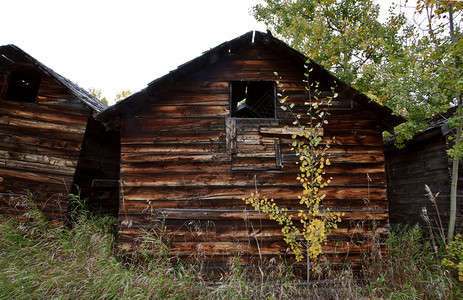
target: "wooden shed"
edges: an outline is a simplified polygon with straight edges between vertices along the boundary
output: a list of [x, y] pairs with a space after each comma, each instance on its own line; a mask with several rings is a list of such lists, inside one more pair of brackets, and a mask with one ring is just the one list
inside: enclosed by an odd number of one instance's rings
[[[443, 118], [438, 118], [432, 122], [431, 126], [417, 134], [400, 149], [395, 146], [393, 140], [385, 144], [385, 153], [388, 184], [388, 192], [390, 216], [390, 222], [397, 224], [419, 224], [426, 229], [428, 225], [422, 215], [425, 207], [433, 228], [439, 229], [439, 219], [435, 206], [430, 200], [425, 189], [425, 185], [429, 186], [432, 192], [436, 196], [436, 200], [445, 232], [448, 228], [452, 166], [453, 162], [446, 152], [453, 144], [448, 138], [454, 130], [447, 125], [444, 118], [451, 116], [455, 109], [451, 109]], [[460, 163], [459, 172], [457, 204], [456, 231], [462, 232], [463, 228], [463, 164]]]
[[[143, 90], [109, 108], [97, 116], [108, 128], [119, 128], [121, 135], [121, 192], [119, 216], [119, 241], [121, 248], [128, 251], [136, 250], [137, 242], [144, 231], [163, 229], [163, 234], [168, 236], [171, 253], [186, 261], [204, 256], [207, 265], [215, 268], [223, 266], [232, 255], [239, 255], [243, 264], [280, 257], [285, 254], [288, 247], [283, 240], [280, 225], [245, 204], [242, 198], [247, 197], [257, 189], [259, 193], [275, 199], [279, 204], [297, 212], [300, 192], [302, 188], [296, 178], [298, 173], [297, 158], [291, 149], [294, 115], [280, 108], [277, 98], [280, 93], [288, 97], [287, 101], [296, 103], [293, 111], [304, 114], [307, 110], [306, 57], [278, 39], [261, 32], [250, 32], [220, 45], [164, 76], [152, 82]], [[335, 86], [339, 96], [330, 108], [329, 124], [324, 128], [324, 142], [331, 141], [330, 153], [332, 162], [325, 175], [334, 178], [326, 191], [325, 207], [346, 213], [337, 230], [331, 231], [329, 243], [324, 247], [325, 255], [333, 264], [348, 262], [359, 268], [364, 253], [370, 251], [373, 228], [381, 239], [389, 233], [388, 208], [382, 139], [382, 133], [403, 121], [392, 115], [390, 110], [371, 101], [364, 95], [341, 82], [315, 62], [309, 61], [311, 80], [319, 82], [320, 98], [332, 96], [331, 87]], [[277, 85], [274, 72], [278, 72], [283, 88]]]
[[[104, 126], [93, 118], [93, 114], [98, 113], [108, 106], [72, 82], [56, 73], [14, 45], [0, 46], [0, 211], [10, 213], [21, 212], [21, 205], [18, 201], [18, 195], [24, 195], [29, 189], [38, 207], [51, 219], [61, 224], [69, 207], [68, 193], [81, 191], [83, 197], [91, 197], [94, 180], [117, 180], [119, 175], [119, 140], [117, 132], [106, 132]], [[100, 191], [101, 204], [108, 210], [116, 214], [118, 202], [113, 203]], [[112, 190], [118, 191], [117, 186]]]

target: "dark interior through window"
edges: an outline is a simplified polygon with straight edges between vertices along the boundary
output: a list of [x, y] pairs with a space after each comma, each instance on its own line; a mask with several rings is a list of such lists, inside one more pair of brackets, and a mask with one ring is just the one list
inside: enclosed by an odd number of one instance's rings
[[231, 83], [231, 105], [232, 117], [243, 118], [275, 118], [275, 83], [270, 81], [237, 81]]
[[30, 68], [24, 68], [20, 69], [12, 70], [8, 82], [8, 86], [5, 97], [8, 100], [12, 100], [24, 102], [29, 102], [33, 103], [36, 99], [40, 85], [40, 74], [37, 70]]

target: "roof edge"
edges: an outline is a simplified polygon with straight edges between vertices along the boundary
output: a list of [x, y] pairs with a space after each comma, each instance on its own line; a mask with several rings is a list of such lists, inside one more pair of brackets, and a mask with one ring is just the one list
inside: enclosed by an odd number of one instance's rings
[[[364, 107], [377, 113], [381, 123], [386, 131], [393, 132], [394, 127], [406, 121], [406, 119], [393, 113], [391, 109], [376, 102], [346, 83], [342, 81], [316, 61], [308, 58], [302, 53], [280, 40], [269, 34], [258, 31], [249, 31], [243, 35], [229, 41], [223, 43], [205, 52], [200, 56], [181, 65], [176, 69], [157, 79], [149, 83], [146, 88], [138, 93], [144, 93], [149, 96], [153, 96], [160, 90], [165, 89], [179, 80], [189, 75], [195, 68], [214, 63], [226, 56], [245, 46], [255, 44], [264, 45], [272, 47], [278, 47], [288, 52], [288, 58], [294, 60], [301, 61], [301, 63], [309, 62], [326, 75], [329, 79], [337, 82], [340, 91]], [[138, 98], [133, 95], [110, 107], [99, 114], [97, 118], [104, 123], [109, 123], [111, 118], [115, 118], [128, 104]]]
[[[95, 97], [87, 91], [70, 80], [60, 75], [39, 61], [17, 46], [13, 44], [7, 44], [9, 45], [0, 46], [0, 55], [3, 48], [10, 48], [17, 52], [21, 53], [24, 58], [29, 61], [38, 68], [44, 73], [51, 77], [55, 80], [65, 88], [82, 103], [88, 106], [97, 113], [102, 111], [108, 108], [108, 105], [103, 102]], [[13, 64], [18, 63], [11, 60]], [[10, 59], [2, 54], [5, 58]]]

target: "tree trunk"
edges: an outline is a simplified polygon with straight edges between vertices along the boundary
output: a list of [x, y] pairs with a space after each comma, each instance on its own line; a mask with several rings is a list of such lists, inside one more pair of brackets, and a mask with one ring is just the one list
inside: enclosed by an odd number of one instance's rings
[[[457, 155], [453, 158], [452, 175], [451, 187], [450, 202], [449, 221], [447, 239], [448, 244], [453, 240], [456, 218], [456, 208], [458, 187], [458, 183], [459, 155]], [[458, 119], [460, 123], [457, 128], [455, 143], [461, 143], [462, 127], [461, 121], [462, 107], [463, 107], [461, 93], [458, 98]], [[449, 15], [450, 35], [453, 43], [458, 42], [456, 41], [455, 30], [453, 21], [453, 9], [452, 4], [449, 4]], [[457, 56], [455, 59], [455, 65], [458, 73], [459, 64], [459, 60]]]
[[[458, 188], [458, 183], [459, 175], [458, 177], [459, 165], [459, 159], [457, 155], [453, 159], [451, 185], [449, 220], [448, 228], [447, 241], [449, 244], [453, 239], [456, 220], [456, 208]], [[457, 128], [455, 143], [461, 143], [462, 127], [461, 123]], [[459, 98], [458, 111], [458, 119], [462, 118], [461, 117], [462, 103], [461, 94]]]
[[[456, 220], [456, 213], [457, 191], [458, 175], [459, 163], [459, 159], [455, 158], [453, 159], [452, 174], [451, 190], [450, 201], [450, 207], [449, 224], [447, 238], [447, 242], [450, 243], [453, 239], [454, 235], [454, 231]], [[461, 135], [461, 125], [457, 130], [457, 138], [462, 136]]]
[[310, 262], [309, 251], [309, 247], [307, 244], [307, 274], [306, 283], [307, 287], [309, 287], [310, 281]]

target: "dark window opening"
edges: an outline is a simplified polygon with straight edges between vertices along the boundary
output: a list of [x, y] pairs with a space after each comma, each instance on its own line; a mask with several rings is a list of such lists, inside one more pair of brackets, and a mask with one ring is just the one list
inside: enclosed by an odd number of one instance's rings
[[34, 69], [30, 68], [24, 68], [12, 71], [8, 82], [8, 86], [5, 97], [8, 100], [13, 100], [17, 101], [34, 103], [37, 97], [40, 84], [40, 73]]
[[231, 83], [231, 116], [238, 118], [275, 118], [275, 83], [268, 81], [237, 81]]

